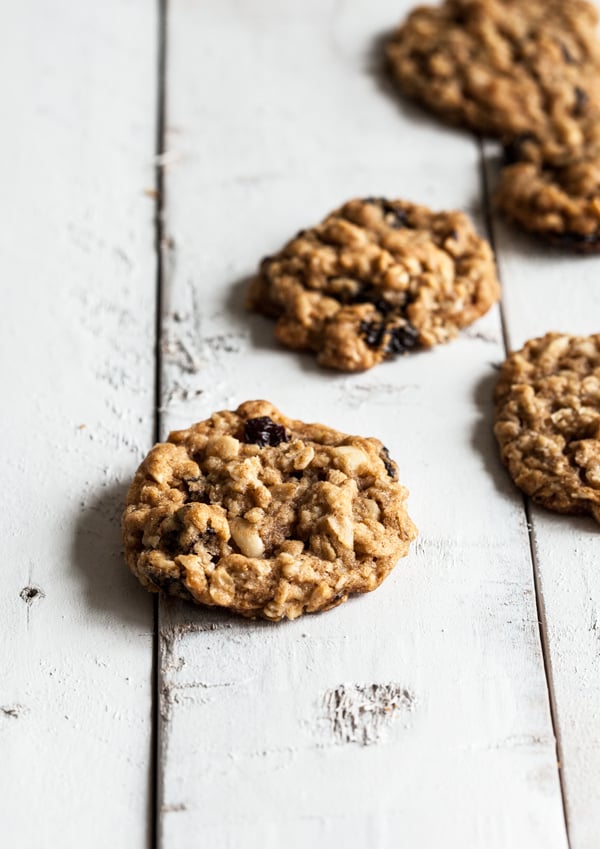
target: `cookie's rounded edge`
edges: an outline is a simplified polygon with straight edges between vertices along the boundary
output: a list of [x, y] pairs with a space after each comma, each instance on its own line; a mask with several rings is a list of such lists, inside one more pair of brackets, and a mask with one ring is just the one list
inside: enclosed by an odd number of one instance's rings
[[586, 168], [591, 168], [592, 175], [596, 169], [595, 162], [600, 163], [600, 151], [594, 151], [587, 156], [568, 159], [559, 165], [548, 164], [543, 158], [524, 158], [504, 167], [501, 171], [494, 194], [495, 206], [507, 220], [521, 227], [541, 241], [557, 249], [583, 255], [592, 255], [600, 252], [600, 193], [597, 199], [576, 191], [577, 179], [581, 179], [581, 168], [587, 177]]
[[[535, 503], [553, 512], [565, 515], [589, 515], [600, 524], [600, 492], [577, 480], [576, 485], [584, 490], [589, 489], [595, 498], [571, 491], [566, 487], [558, 485], [560, 474], [552, 475], [523, 461], [523, 451], [519, 452], [518, 440], [527, 430], [536, 435], [542, 433], [534, 428], [524, 428], [517, 424], [521, 419], [516, 411], [510, 409], [513, 396], [521, 392], [533, 391], [532, 382], [527, 380], [517, 381], [513, 375], [523, 370], [523, 364], [528, 362], [530, 352], [537, 352], [563, 340], [582, 342], [594, 340], [600, 351], [600, 333], [589, 336], [578, 336], [551, 331], [542, 336], [529, 339], [522, 348], [510, 353], [501, 367], [494, 391], [496, 414], [493, 428], [501, 459], [515, 485]], [[532, 376], [532, 380], [541, 378]], [[531, 365], [532, 374], [535, 368]]]
[[[493, 250], [486, 239], [478, 234], [470, 218], [462, 211], [437, 211], [405, 200], [371, 197], [350, 199], [313, 227], [300, 232], [277, 253], [264, 259], [249, 287], [246, 302], [248, 308], [276, 319], [275, 335], [280, 343], [293, 350], [314, 353], [320, 366], [340, 371], [359, 372], [416, 349], [426, 349], [451, 340], [464, 328], [485, 314], [500, 297], [500, 287]], [[394, 281], [381, 283], [386, 274], [375, 262], [373, 271], [357, 270], [364, 263], [373, 263], [373, 252], [378, 252], [390, 275], [406, 275], [406, 291]], [[399, 232], [429, 235], [431, 258], [424, 257], [425, 243], [421, 238], [415, 246], [391, 245]], [[350, 297], [332, 293], [322, 281], [343, 279], [362, 289]], [[322, 252], [329, 251], [328, 262], [337, 264], [335, 274], [318, 268]], [[454, 301], [448, 298], [447, 270], [442, 263], [453, 266]], [[434, 300], [436, 274], [444, 296]], [[409, 297], [405, 303], [395, 303], [401, 292]], [[351, 270], [348, 265], [352, 251], [357, 268]], [[418, 284], [416, 268], [421, 268], [422, 286]], [[376, 221], [373, 207], [380, 208], [380, 221]]]
[[[407, 555], [410, 544], [416, 537], [417, 531], [406, 510], [407, 490], [397, 483], [397, 467], [382, 444], [375, 438], [351, 436], [316, 423], [309, 424], [283, 416], [277, 408], [265, 401], [250, 401], [241, 404], [237, 411], [221, 411], [185, 430], [171, 432], [168, 442], [155, 445], [141, 464], [129, 489], [122, 525], [126, 561], [130, 569], [148, 590], [178, 597], [208, 606], [222, 607], [245, 617], [260, 617], [275, 621], [285, 618], [295, 618], [303, 613], [330, 609], [344, 602], [350, 594], [372, 591], [377, 588], [392, 570], [399, 558]], [[140, 507], [160, 508], [160, 500], [153, 496], [145, 506], [140, 503], [141, 490], [147, 482], [167, 484], [166, 476], [173, 470], [180, 474], [194, 474], [199, 469], [195, 461], [185, 457], [185, 443], [192, 432], [205, 426], [218, 416], [240, 417], [238, 424], [266, 416], [290, 430], [290, 434], [297, 428], [306, 431], [316, 439], [321, 435], [324, 439], [323, 445], [335, 448], [339, 442], [347, 443], [346, 452], [352, 452], [352, 445], [358, 445], [366, 451], [368, 445], [381, 466], [381, 478], [395, 487], [397, 506], [397, 546], [392, 556], [378, 558], [375, 581], [370, 578], [363, 588], [349, 585], [349, 590], [315, 600], [304, 600], [300, 610], [297, 604], [288, 609], [284, 606], [267, 611], [265, 604], [220, 604], [204, 600], [200, 602], [194, 591], [194, 584], [186, 573], [185, 556], [179, 554], [167, 562], [160, 554], [154, 559], [143, 556], [140, 534], [144, 529], [144, 517], [133, 516]], [[229, 560], [243, 561], [242, 555], [231, 554]], [[366, 561], [357, 565], [364, 570]], [[395, 533], [392, 527], [387, 533]]]

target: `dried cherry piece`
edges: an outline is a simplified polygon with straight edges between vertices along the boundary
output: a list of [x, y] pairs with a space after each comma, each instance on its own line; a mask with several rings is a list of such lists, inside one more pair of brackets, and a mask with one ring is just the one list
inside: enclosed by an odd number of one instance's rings
[[404, 326], [391, 328], [388, 342], [386, 348], [386, 353], [395, 354], [400, 354], [412, 349], [417, 345], [419, 337], [419, 331], [411, 324], [407, 322]]
[[391, 479], [395, 480], [397, 476], [395, 464], [393, 462], [390, 457], [389, 450], [384, 445], [381, 450], [380, 455], [385, 467], [386, 471], [388, 475]]
[[[395, 229], [401, 229], [408, 226], [408, 217], [407, 213], [404, 209], [398, 208], [392, 203], [384, 198], [378, 197], [366, 197], [363, 202], [376, 205], [380, 207], [386, 217], [386, 222]], [[390, 221], [388, 217], [392, 217]]]
[[372, 321], [361, 321], [359, 328], [361, 333], [366, 343], [369, 347], [374, 349], [380, 347], [381, 344], [385, 335], [386, 328], [384, 323]]
[[275, 447], [284, 442], [289, 441], [284, 427], [276, 423], [269, 417], [265, 416], [246, 420], [244, 427], [243, 441], [248, 444], [256, 444], [262, 447], [268, 446]]

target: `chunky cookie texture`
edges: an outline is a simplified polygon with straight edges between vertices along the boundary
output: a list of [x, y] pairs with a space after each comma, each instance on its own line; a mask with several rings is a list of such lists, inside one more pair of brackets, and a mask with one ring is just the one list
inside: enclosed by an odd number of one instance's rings
[[502, 367], [496, 391], [497, 412], [495, 430], [502, 458], [517, 486], [543, 506], [561, 513], [590, 513], [600, 523], [600, 333], [589, 338], [551, 333], [543, 337], [529, 341], [522, 350], [511, 354]]
[[579, 123], [580, 131], [580, 144], [570, 146], [559, 142], [551, 136], [539, 138], [532, 132], [524, 132], [504, 140], [503, 167], [521, 163], [533, 163], [539, 166], [558, 169], [596, 154], [600, 152], [600, 116], [596, 116]]
[[531, 134], [544, 143], [546, 158], [559, 156], [565, 148], [572, 152], [584, 149], [586, 140], [582, 122], [598, 116], [600, 103], [600, 44], [596, 36], [597, 12], [591, 4], [580, 0], [448, 0], [439, 7], [417, 7], [394, 34], [387, 45], [387, 55], [392, 72], [403, 93], [420, 101], [448, 121], [500, 138]]
[[468, 217], [459, 212], [437, 212], [400, 200], [369, 198], [351, 200], [329, 215], [320, 225], [301, 232], [277, 254], [265, 259], [249, 290], [248, 307], [276, 319], [276, 337], [289, 348], [316, 352], [320, 365], [344, 371], [360, 371], [404, 353], [446, 342], [486, 312], [500, 295], [493, 255], [488, 243], [477, 235]]
[[592, 253], [600, 251], [600, 147], [561, 165], [553, 165], [531, 154], [528, 161], [515, 162], [502, 170], [496, 192], [496, 203], [500, 210], [510, 219], [552, 244], [582, 253]]
[[222, 411], [186, 430], [171, 433], [168, 442], [154, 446], [140, 467], [130, 488], [122, 525], [127, 564], [145, 587], [202, 604], [227, 608], [246, 617], [262, 617], [270, 620], [293, 619], [305, 613], [329, 609], [344, 602], [350, 594], [373, 591], [388, 575], [400, 557], [405, 556], [417, 532], [406, 511], [407, 490], [398, 483], [397, 467], [382, 444], [376, 439], [345, 435], [320, 424], [307, 424], [287, 418], [266, 401], [245, 402], [234, 412]]

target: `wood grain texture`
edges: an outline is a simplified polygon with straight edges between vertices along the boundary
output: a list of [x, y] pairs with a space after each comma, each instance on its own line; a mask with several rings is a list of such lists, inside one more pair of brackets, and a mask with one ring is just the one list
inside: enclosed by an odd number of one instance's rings
[[144, 193], [153, 187], [156, 50], [156, 17], [153, 6], [139, 0], [109, 0], [98, 5], [65, 0], [48, 3], [23, 0], [4, 6], [0, 44], [3, 115], [0, 222], [3, 287], [0, 346], [3, 374], [2, 456], [4, 504], [1, 517], [3, 549], [0, 601], [2, 624], [2, 673], [0, 685], [0, 782], [2, 843], [15, 849], [36, 847], [137, 849], [148, 845], [150, 814], [150, 774], [152, 603], [121, 565], [119, 519], [126, 484], [153, 436], [154, 200]]
[[[548, 666], [552, 687], [571, 845], [571, 849], [597, 849], [600, 832], [600, 573], [598, 569], [598, 525], [590, 518], [559, 516], [531, 505], [532, 536]], [[577, 334], [597, 333], [600, 319], [600, 257], [582, 258], [542, 246], [497, 218], [494, 222], [495, 240], [503, 284], [507, 334], [510, 349], [518, 349], [529, 339], [553, 330]], [[497, 172], [497, 151], [493, 145], [487, 145], [486, 156], [490, 188], [494, 184]]]
[[164, 310], [162, 434], [249, 398], [267, 397], [287, 414], [382, 439], [400, 463], [401, 477], [411, 490], [410, 510], [422, 534], [414, 550], [379, 591], [328, 613], [280, 625], [246, 621], [169, 602], [161, 605], [160, 847], [267, 847], [344, 846], [350, 849], [453, 846], [477, 849], [564, 849], [567, 844], [537, 617], [528, 534], [522, 503], [498, 465], [491, 432], [491, 387], [503, 350], [499, 313], [495, 311], [447, 347], [396, 361], [363, 375], [347, 376], [321, 372], [310, 358], [277, 349], [270, 322], [243, 312], [244, 280], [254, 272], [261, 255], [277, 249], [288, 237], [352, 195], [398, 195], [439, 208], [464, 208], [480, 219], [482, 200], [478, 149], [468, 136], [447, 129], [396, 98], [377, 69], [378, 39], [412, 4], [400, 3], [268, 0], [203, 4], [171, 0], [168, 47], [166, 221], [168, 251]]

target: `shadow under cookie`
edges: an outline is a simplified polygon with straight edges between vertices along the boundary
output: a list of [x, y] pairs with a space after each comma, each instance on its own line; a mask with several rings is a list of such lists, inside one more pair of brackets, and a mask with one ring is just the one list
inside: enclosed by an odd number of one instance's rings
[[121, 516], [127, 492], [128, 485], [124, 483], [105, 486], [88, 501], [84, 503], [76, 519], [71, 551], [75, 578], [81, 583], [83, 598], [91, 613], [103, 618], [108, 614], [124, 621], [142, 631], [147, 631], [152, 622], [153, 599], [139, 593], [139, 587], [134, 577], [123, 563], [121, 533]]

